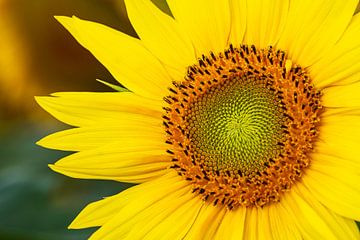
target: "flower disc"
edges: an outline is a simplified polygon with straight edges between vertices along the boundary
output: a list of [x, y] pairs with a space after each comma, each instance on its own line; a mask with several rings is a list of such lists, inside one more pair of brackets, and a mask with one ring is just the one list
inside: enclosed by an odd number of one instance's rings
[[297, 181], [310, 162], [310, 156], [317, 133], [321, 111], [320, 92], [314, 88], [308, 75], [301, 67], [293, 65], [284, 52], [271, 48], [258, 50], [253, 46], [242, 45], [239, 49], [232, 46], [223, 53], [216, 55], [211, 53], [209, 57], [203, 56], [197, 65], [189, 67], [188, 74], [183, 82], [174, 82], [174, 87], [170, 89], [171, 95], [164, 99], [170, 106], [165, 108], [164, 123], [168, 137], [167, 143], [172, 144], [167, 153], [173, 154], [173, 167], [182, 176], [193, 184], [193, 191], [201, 195], [205, 200], [227, 205], [229, 209], [239, 206], [262, 206], [268, 203], [279, 201], [281, 193], [287, 191], [295, 181]]
[[255, 171], [262, 170], [266, 161], [269, 157], [274, 158], [279, 155], [281, 148], [277, 143], [282, 141], [284, 135], [281, 128], [285, 120], [279, 100], [274, 92], [266, 87], [266, 79], [262, 78], [256, 78], [244, 75], [243, 77], [236, 76], [215, 86], [210, 88], [206, 93], [198, 97], [196, 101], [192, 102], [185, 113], [186, 129], [188, 129], [191, 145], [195, 158], [199, 159], [203, 158], [205, 165], [213, 170], [226, 171], [241, 171], [247, 175]]

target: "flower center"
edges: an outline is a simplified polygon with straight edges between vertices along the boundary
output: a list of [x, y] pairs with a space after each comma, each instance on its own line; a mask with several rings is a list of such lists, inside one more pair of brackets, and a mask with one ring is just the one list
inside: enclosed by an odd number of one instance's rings
[[229, 49], [217, 55], [211, 53], [209, 57], [203, 55], [198, 64], [190, 67], [184, 81], [173, 83], [174, 87], [170, 89], [171, 95], [163, 99], [170, 105], [165, 107], [164, 124], [170, 146], [168, 153], [173, 155], [173, 168], [182, 176], [193, 184], [193, 192], [200, 195], [204, 200], [225, 205], [230, 209], [240, 206], [253, 207], [260, 207], [266, 204], [279, 201], [282, 193], [286, 191], [300, 178], [303, 171], [310, 163], [310, 154], [318, 133], [318, 127], [321, 113], [320, 92], [314, 88], [308, 75], [300, 66], [294, 66], [283, 51], [275, 51], [271, 46], [267, 49], [258, 49], [244, 45], [234, 48], [231, 44]]
[[265, 86], [266, 82], [264, 78], [256, 78], [244, 75], [244, 76], [235, 76], [211, 88], [205, 93], [197, 98], [197, 100], [191, 103], [185, 113], [186, 130], [188, 129], [194, 156], [199, 159], [203, 158], [206, 166], [213, 171], [220, 170], [242, 171], [245, 174], [264, 169], [264, 163], [268, 157], [277, 157], [281, 150], [281, 146], [276, 144], [283, 139], [283, 135], [281, 127], [285, 120], [283, 114], [283, 110], [279, 104], [275, 94]]

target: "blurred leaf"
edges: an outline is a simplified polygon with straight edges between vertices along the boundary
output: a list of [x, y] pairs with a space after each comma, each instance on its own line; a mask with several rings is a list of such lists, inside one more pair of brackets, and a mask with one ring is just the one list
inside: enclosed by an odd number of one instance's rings
[[122, 92], [128, 92], [129, 90], [123, 87], [109, 83], [105, 81], [99, 79], [95, 79], [99, 82], [115, 90], [115, 91]]

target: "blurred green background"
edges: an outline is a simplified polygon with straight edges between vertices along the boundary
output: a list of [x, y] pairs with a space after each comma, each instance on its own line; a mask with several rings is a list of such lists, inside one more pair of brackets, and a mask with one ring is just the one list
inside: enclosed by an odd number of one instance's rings
[[[68, 154], [64, 152], [47, 150], [35, 145], [36, 141], [49, 134], [69, 127], [60, 123], [42, 110], [34, 101], [35, 95], [47, 95], [53, 92], [64, 91], [113, 91], [95, 80], [99, 78], [115, 84], [116, 82], [104, 67], [87, 51], [80, 46], [72, 37], [52, 16], [57, 15], [75, 15], [84, 19], [100, 22], [136, 37], [136, 34], [128, 20], [123, 0], [0, 0], [0, 143], [0, 240], [53, 240], [86, 239], [95, 229], [77, 230], [68, 230], [67, 227], [84, 206], [103, 197], [115, 194], [131, 185], [115, 182], [72, 179], [51, 171], [47, 165]], [[156, 0], [155, 2], [159, 7], [168, 12], [166, 1]]]
[[[91, 202], [116, 193], [130, 186], [116, 182], [71, 179], [51, 171], [47, 166], [68, 153], [43, 149], [35, 145], [36, 141], [49, 134], [69, 127], [58, 122], [36, 105], [33, 96], [44, 95], [60, 91], [112, 91], [94, 80], [99, 78], [115, 84], [116, 82], [104, 67], [74, 40], [71, 36], [52, 16], [57, 15], [75, 15], [81, 18], [100, 22], [136, 37], [136, 34], [128, 20], [123, 0], [0, 0], [0, 143], [0, 240], [50, 240], [86, 239], [94, 229], [80, 230], [67, 230], [68, 225], [84, 206]], [[164, 0], [152, 0], [164, 11], [170, 13]]]

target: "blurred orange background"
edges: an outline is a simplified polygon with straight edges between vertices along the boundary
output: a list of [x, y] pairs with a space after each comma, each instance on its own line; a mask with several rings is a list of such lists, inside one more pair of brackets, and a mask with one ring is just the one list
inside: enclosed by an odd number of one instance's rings
[[132, 35], [136, 35], [126, 16], [125, 6], [122, 1], [106, 0], [63, 0], [59, 1], [39, 0], [0, 0], [0, 34], [1, 38], [0, 45], [0, 93], [1, 119], [5, 120], [11, 118], [35, 118], [42, 112], [33, 100], [33, 95], [45, 95], [57, 91], [99, 91], [108, 90], [94, 79], [99, 78], [113, 81], [111, 76], [102, 65], [97, 62], [92, 56], [75, 41], [72, 37], [52, 16], [57, 15], [75, 15], [85, 19], [89, 19], [103, 23]]

